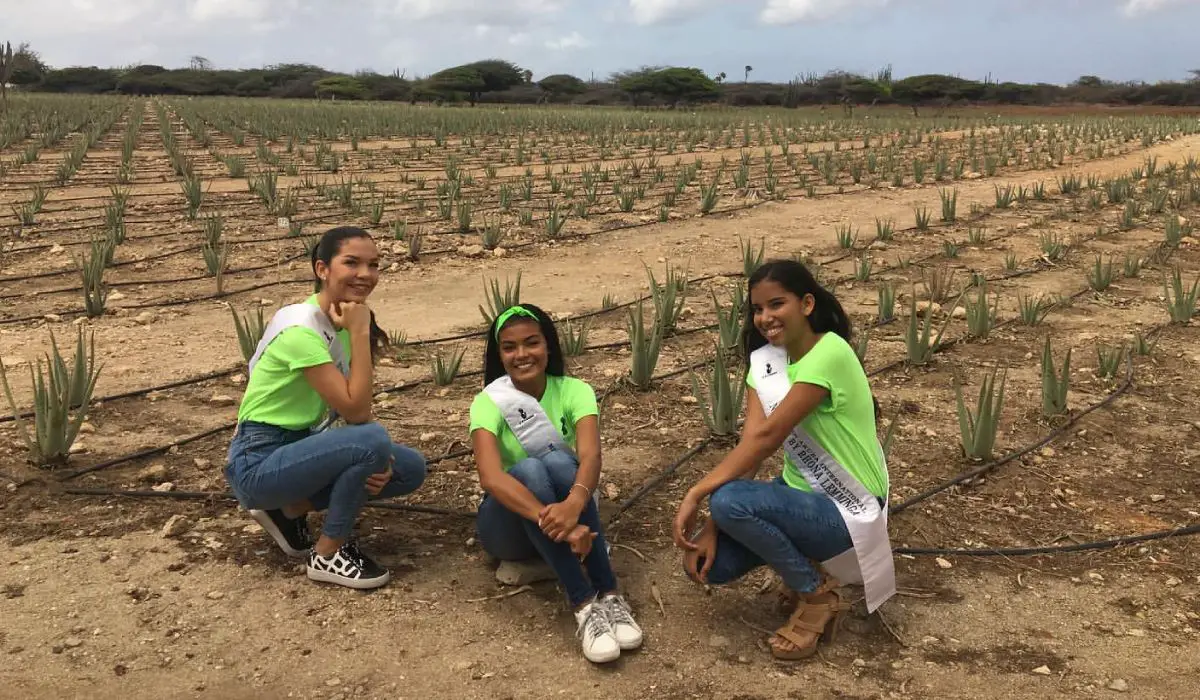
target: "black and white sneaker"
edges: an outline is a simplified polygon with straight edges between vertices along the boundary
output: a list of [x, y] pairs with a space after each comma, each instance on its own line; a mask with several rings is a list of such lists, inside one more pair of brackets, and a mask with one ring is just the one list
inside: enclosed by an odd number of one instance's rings
[[319, 555], [314, 548], [308, 556], [307, 575], [310, 580], [336, 584], [360, 590], [371, 589], [382, 586], [390, 580], [390, 572], [378, 564], [359, 550], [356, 543], [349, 541], [341, 546], [330, 558]]
[[302, 558], [307, 556], [314, 542], [312, 535], [309, 529], [306, 516], [302, 516], [294, 519], [286, 517], [280, 509], [271, 510], [250, 510], [249, 513], [275, 541], [288, 556], [295, 558]]

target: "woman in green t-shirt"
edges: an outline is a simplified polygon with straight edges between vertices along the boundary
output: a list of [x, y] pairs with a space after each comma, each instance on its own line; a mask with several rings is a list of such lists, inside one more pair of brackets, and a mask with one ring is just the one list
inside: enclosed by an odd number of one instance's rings
[[[694, 581], [710, 584], [728, 583], [765, 564], [783, 579], [785, 601], [794, 606], [790, 619], [770, 640], [773, 655], [782, 659], [799, 659], [814, 654], [819, 638], [831, 638], [848, 607], [838, 591], [840, 577], [864, 581], [871, 610], [894, 592], [894, 577], [886, 531], [887, 472], [876, 431], [876, 406], [864, 369], [850, 344], [851, 322], [836, 298], [799, 261], [783, 260], [765, 263], [748, 280], [749, 303], [743, 331], [744, 352], [749, 361], [746, 419], [738, 445], [687, 493], [678, 508], [673, 527], [674, 541], [685, 553], [685, 570]], [[782, 475], [772, 481], [753, 480], [762, 462], [783, 446], [786, 459]], [[711, 518], [695, 533], [696, 513], [707, 496]]]
[[[391, 574], [360, 550], [350, 535], [367, 498], [387, 498], [410, 493], [420, 486], [425, 476], [425, 460], [419, 452], [392, 442], [385, 428], [372, 420], [373, 360], [388, 343], [366, 302], [379, 279], [379, 252], [368, 232], [351, 226], [328, 230], [313, 249], [310, 263], [317, 280], [317, 292], [304, 302], [283, 307], [275, 313], [251, 359], [248, 384], [239, 409], [237, 430], [229, 450], [225, 475], [238, 500], [289, 556], [306, 558], [309, 579], [361, 589], [383, 586]], [[327, 511], [319, 538], [314, 543], [305, 518], [310, 511]], [[329, 408], [348, 425], [330, 429]]]
[[566, 376], [563, 355], [553, 321], [538, 307], [527, 304], [513, 307], [498, 315], [489, 329], [485, 353], [485, 388], [473, 401], [470, 412], [470, 431], [480, 483], [486, 493], [477, 513], [477, 537], [485, 551], [501, 561], [543, 560], [554, 570], [572, 605], [585, 658], [599, 664], [617, 659], [621, 651], [640, 647], [643, 635], [623, 597], [618, 592], [593, 494], [598, 484], [601, 466], [598, 408], [594, 390], [582, 380]]

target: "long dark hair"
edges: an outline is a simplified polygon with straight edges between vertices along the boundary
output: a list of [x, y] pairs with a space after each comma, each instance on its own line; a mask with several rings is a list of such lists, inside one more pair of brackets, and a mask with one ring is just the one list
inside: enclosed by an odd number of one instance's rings
[[[808, 319], [814, 333], [835, 333], [848, 343], [852, 342], [853, 330], [851, 320], [834, 294], [822, 286], [805, 265], [795, 260], [777, 259], [766, 262], [755, 271], [748, 280], [746, 295], [746, 309], [743, 330], [743, 345], [744, 357], [748, 360], [752, 352], [768, 343], [755, 326], [753, 307], [749, 300], [752, 289], [762, 281], [775, 281], [796, 296], [801, 298], [810, 293], [814, 298], [814, 308]], [[877, 420], [881, 414], [881, 407], [876, 397], [872, 393], [872, 401]]]
[[[316, 275], [316, 267], [318, 260], [330, 266], [334, 257], [339, 253], [345, 241], [357, 238], [374, 239], [366, 230], [351, 226], [334, 227], [325, 232], [317, 244], [312, 247], [311, 254], [311, 266], [315, 279], [315, 290], [320, 293], [322, 286], [322, 281]], [[373, 309], [370, 316], [370, 340], [372, 360], [376, 359], [390, 344], [387, 334], [376, 322]]]
[[823, 287], [804, 264], [794, 260], [779, 259], [769, 261], [760, 266], [748, 280], [746, 296], [747, 302], [743, 328], [743, 348], [746, 359], [754, 351], [768, 343], [755, 326], [753, 308], [749, 301], [751, 290], [761, 281], [775, 281], [790, 292], [801, 298], [810, 293], [815, 299], [814, 309], [808, 318], [813, 331], [817, 333], [832, 332], [851, 343], [853, 330], [850, 319], [833, 293]]
[[[498, 335], [502, 327], [521, 320], [535, 320], [523, 315], [513, 315], [504, 320], [504, 310], [495, 317], [489, 326], [484, 356], [484, 387], [506, 374], [500, 355]], [[565, 361], [555, 324], [547, 313], [533, 304], [523, 303], [518, 305], [534, 315], [541, 332], [547, 343], [548, 360], [546, 374], [550, 376], [565, 376]], [[503, 318], [503, 326], [499, 325]]]

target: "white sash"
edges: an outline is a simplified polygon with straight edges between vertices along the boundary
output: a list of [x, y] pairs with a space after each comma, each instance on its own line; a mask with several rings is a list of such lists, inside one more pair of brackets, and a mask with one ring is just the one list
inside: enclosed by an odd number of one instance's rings
[[[562, 434], [549, 418], [537, 399], [530, 395], [516, 388], [509, 376], [505, 375], [498, 378], [485, 387], [484, 391], [492, 398], [504, 417], [506, 422], [529, 457], [539, 459], [553, 452], [563, 452], [578, 461], [577, 453], [565, 442]], [[592, 500], [598, 504], [599, 494], [598, 488], [592, 495]]]
[[536, 398], [516, 388], [507, 374], [490, 383], [484, 390], [499, 408], [506, 422], [527, 454], [531, 457], [539, 459], [552, 452], [561, 451], [577, 459], [577, 455], [565, 441], [561, 433], [552, 423]]
[[[273, 316], [266, 328], [248, 365], [250, 374], [270, 343], [283, 331], [290, 327], [301, 326], [314, 330], [325, 340], [334, 363], [344, 376], [349, 376], [349, 362], [343, 345], [337, 337], [337, 331], [328, 316], [316, 304], [298, 303], [281, 307]], [[337, 412], [330, 408], [328, 417], [321, 423], [313, 428], [311, 432], [320, 432], [329, 428], [337, 419]]]
[[[884, 505], [801, 427], [796, 424], [783, 446], [792, 462], [814, 491], [830, 497], [838, 507], [853, 542], [853, 548], [821, 563], [829, 573], [844, 583], [864, 583], [868, 613], [872, 612], [896, 593], [894, 565], [887, 528], [887, 509]], [[768, 417], [785, 398], [792, 385], [788, 375], [788, 359], [786, 350], [768, 344], [751, 353], [750, 369], [763, 410]], [[881, 446], [876, 442], [881, 461], [884, 459]]]

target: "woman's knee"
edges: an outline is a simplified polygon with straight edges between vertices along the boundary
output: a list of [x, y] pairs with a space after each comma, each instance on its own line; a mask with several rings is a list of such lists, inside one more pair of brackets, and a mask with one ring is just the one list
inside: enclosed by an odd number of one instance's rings
[[387, 430], [380, 424], [376, 422], [348, 426], [343, 429], [352, 431], [354, 445], [369, 452], [372, 463], [377, 467], [376, 471], [383, 471], [391, 460], [393, 444]]
[[414, 489], [420, 486], [425, 480], [427, 473], [427, 462], [423, 454], [409, 447], [398, 444], [392, 444], [391, 448], [393, 460], [393, 478], [399, 479], [408, 486]]
[[709, 501], [710, 514], [719, 527], [746, 514], [746, 488], [742, 480], [737, 480], [725, 483], [711, 494]]
[[538, 458], [528, 458], [514, 464], [508, 473], [541, 499], [546, 499], [546, 493], [552, 493], [553, 489], [551, 477], [546, 464]]

